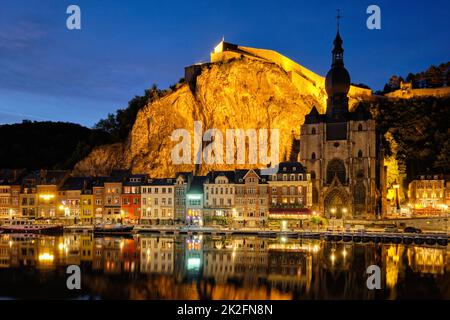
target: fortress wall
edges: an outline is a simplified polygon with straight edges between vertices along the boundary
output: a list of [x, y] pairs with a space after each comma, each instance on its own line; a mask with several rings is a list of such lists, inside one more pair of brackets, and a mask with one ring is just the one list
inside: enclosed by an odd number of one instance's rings
[[417, 97], [421, 97], [432, 96], [439, 97], [450, 96], [450, 87], [445, 87], [441, 88], [430, 88], [416, 89], [412, 89], [404, 90], [400, 89], [390, 93], [386, 94], [387, 97], [392, 98], [400, 98], [407, 99]]

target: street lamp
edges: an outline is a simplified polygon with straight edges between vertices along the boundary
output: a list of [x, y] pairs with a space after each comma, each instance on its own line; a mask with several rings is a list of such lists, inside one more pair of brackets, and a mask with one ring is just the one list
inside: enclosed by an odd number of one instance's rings
[[397, 182], [397, 180], [396, 180], [393, 186], [394, 190], [395, 188], [396, 194], [396, 204], [397, 214], [400, 209], [399, 200], [399, 190], [400, 186]]

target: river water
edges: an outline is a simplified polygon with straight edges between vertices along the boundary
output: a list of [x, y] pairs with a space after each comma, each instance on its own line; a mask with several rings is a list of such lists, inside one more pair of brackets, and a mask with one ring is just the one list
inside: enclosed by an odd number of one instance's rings
[[[95, 237], [91, 234], [68, 234], [56, 236], [14, 235], [0, 235], [0, 299], [251, 299], [450, 299], [450, 247], [388, 244], [361, 244], [328, 242], [324, 240], [308, 240], [280, 238], [268, 239], [253, 237], [172, 236], [138, 235], [127, 237]], [[367, 288], [367, 268], [370, 264], [380, 266], [381, 290], [371, 290]], [[81, 290], [69, 290], [66, 283], [69, 276], [66, 272], [69, 265], [80, 266]]]

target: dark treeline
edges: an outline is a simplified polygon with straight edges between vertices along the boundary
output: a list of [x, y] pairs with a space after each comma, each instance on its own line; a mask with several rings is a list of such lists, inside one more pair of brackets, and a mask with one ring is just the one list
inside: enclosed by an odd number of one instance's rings
[[393, 75], [385, 85], [383, 91], [377, 93], [385, 94], [396, 90], [400, 88], [401, 82], [407, 82], [412, 83], [412, 88], [434, 88], [450, 86], [450, 62], [446, 62], [448, 63], [443, 63], [438, 66], [431, 65], [426, 71], [415, 73], [410, 73], [404, 78], [398, 75]]
[[109, 134], [103, 131], [90, 129], [77, 124], [58, 122], [33, 122], [25, 119], [21, 124], [0, 125], [0, 168], [56, 169], [63, 169], [72, 168], [76, 162], [84, 157], [96, 146], [112, 142]]
[[384, 140], [385, 149], [388, 156], [394, 154], [401, 164], [405, 165], [408, 181], [416, 176], [423, 173], [450, 173], [450, 130], [449, 126], [450, 112], [450, 97], [442, 98], [427, 97], [418, 99], [381, 100], [376, 103], [371, 103], [371, 109], [377, 123], [378, 130], [383, 134], [390, 132], [393, 138], [398, 145], [396, 150], [392, 150], [391, 146], [388, 141]]
[[136, 96], [130, 100], [127, 107], [117, 110], [115, 114], [108, 114], [107, 118], [101, 120], [91, 129], [77, 124], [58, 122], [40, 122], [25, 120], [21, 123], [9, 125], [0, 125], [0, 168], [54, 169], [71, 169], [79, 161], [89, 154], [94, 147], [109, 143], [122, 142], [128, 137], [139, 111], [148, 104], [177, 89], [184, 79], [180, 79], [178, 83], [162, 91], [155, 85], [145, 91], [143, 96]]

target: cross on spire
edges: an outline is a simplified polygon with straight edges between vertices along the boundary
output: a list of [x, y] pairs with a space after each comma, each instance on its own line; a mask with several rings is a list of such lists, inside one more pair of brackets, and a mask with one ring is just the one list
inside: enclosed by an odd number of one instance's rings
[[341, 10], [339, 9], [337, 9], [337, 17], [336, 15], [337, 23], [337, 30], [339, 31], [340, 24], [340, 20], [343, 16], [341, 14]]

